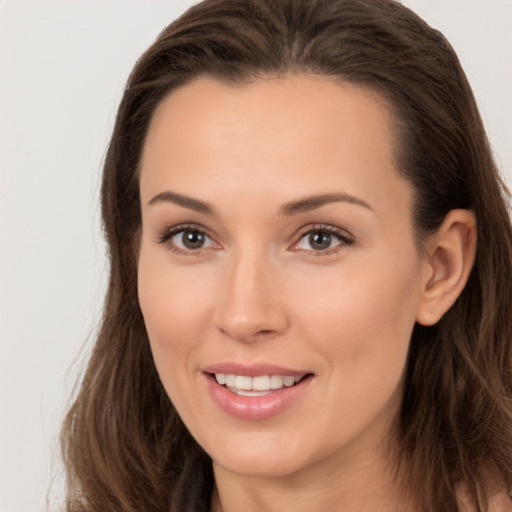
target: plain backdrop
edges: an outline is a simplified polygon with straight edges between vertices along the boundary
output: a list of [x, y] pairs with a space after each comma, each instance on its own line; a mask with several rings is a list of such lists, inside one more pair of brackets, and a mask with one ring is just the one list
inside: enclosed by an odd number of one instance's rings
[[[47, 492], [53, 480], [51, 510], [57, 510], [63, 487], [56, 440], [62, 415], [98, 323], [107, 271], [99, 219], [98, 196], [101, 164], [125, 80], [137, 58], [163, 28], [192, 2], [188, 0], [0, 0], [0, 512], [20, 512], [45, 510]], [[512, 186], [512, 0], [407, 0], [403, 1], [446, 35], [457, 51], [477, 97], [500, 168]]]

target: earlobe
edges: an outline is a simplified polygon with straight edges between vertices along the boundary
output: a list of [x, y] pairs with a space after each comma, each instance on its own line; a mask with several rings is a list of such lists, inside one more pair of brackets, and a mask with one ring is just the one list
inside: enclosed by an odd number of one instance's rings
[[426, 243], [421, 295], [416, 317], [418, 323], [427, 326], [437, 323], [453, 304], [459, 296], [465, 286], [474, 263], [476, 248], [477, 229], [475, 215], [471, 210], [457, 209], [449, 212], [438, 230]]

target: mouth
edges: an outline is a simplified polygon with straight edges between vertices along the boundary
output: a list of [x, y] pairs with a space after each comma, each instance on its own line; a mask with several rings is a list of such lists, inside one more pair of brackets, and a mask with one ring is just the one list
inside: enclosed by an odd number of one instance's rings
[[307, 396], [315, 377], [314, 373], [308, 371], [292, 369], [265, 363], [257, 363], [249, 365], [240, 364], [235, 362], [224, 362], [207, 367], [202, 370], [210, 397], [219, 408], [229, 415], [242, 420], [268, 420], [292, 408], [294, 403], [302, 403], [302, 396]]
[[256, 376], [238, 375], [231, 373], [210, 373], [209, 376], [214, 379], [218, 384], [236, 395], [248, 397], [259, 397], [269, 395], [285, 388], [290, 388], [296, 386], [304, 380], [313, 376], [309, 373], [301, 375], [260, 375]]

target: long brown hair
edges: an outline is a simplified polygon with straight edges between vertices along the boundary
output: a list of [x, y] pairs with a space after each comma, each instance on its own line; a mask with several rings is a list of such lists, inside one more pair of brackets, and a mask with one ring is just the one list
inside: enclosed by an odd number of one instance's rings
[[137, 255], [141, 222], [138, 180], [138, 166], [148, 126], [156, 107], [172, 90], [206, 74], [228, 83], [244, 83], [262, 76], [301, 72], [332, 77], [373, 89], [385, 97], [392, 106], [398, 134], [397, 149], [398, 171], [414, 186], [414, 221], [419, 242], [436, 229], [451, 208], [472, 209], [477, 218], [478, 244], [475, 264], [464, 292], [441, 320], [433, 327], [416, 326], [412, 336], [401, 415], [397, 420], [398, 447], [395, 473], [421, 509], [427, 512], [455, 511], [455, 485], [464, 483], [482, 511], [486, 510], [492, 480], [511, 486], [512, 478], [512, 231], [507, 206], [508, 195], [496, 169], [470, 86], [447, 39], [395, 0], [206, 0], [193, 7], [163, 31], [137, 63], [126, 86], [105, 160], [101, 193], [102, 213], [110, 260], [110, 277], [101, 329], [78, 394], [65, 420], [62, 433], [63, 454], [68, 476], [67, 511], [120, 511], [207, 510], [213, 483], [210, 460], [186, 430], [164, 390], [155, 369], [137, 297]]

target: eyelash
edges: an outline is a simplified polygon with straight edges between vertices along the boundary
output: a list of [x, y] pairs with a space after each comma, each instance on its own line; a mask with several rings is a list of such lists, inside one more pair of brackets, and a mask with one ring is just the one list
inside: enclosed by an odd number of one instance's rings
[[208, 234], [204, 228], [198, 225], [192, 224], [186, 224], [184, 225], [179, 225], [159, 233], [158, 237], [157, 242], [161, 244], [167, 244], [170, 250], [177, 253], [181, 254], [194, 255], [199, 255], [202, 251], [203, 247], [196, 250], [188, 249], [183, 249], [175, 245], [170, 241], [173, 237], [180, 233], [189, 231], [190, 232], [196, 232], [204, 235], [213, 241], [213, 238]]
[[[315, 256], [323, 256], [337, 253], [345, 247], [353, 245], [355, 239], [345, 231], [330, 225], [318, 224], [305, 228], [299, 236], [298, 241], [293, 244], [292, 250], [299, 251], [304, 251], [310, 253]], [[305, 237], [313, 233], [323, 233], [338, 239], [340, 243], [327, 249], [321, 250], [305, 249], [295, 248]]]
[[[316, 256], [322, 256], [336, 253], [347, 246], [351, 246], [354, 242], [353, 237], [343, 230], [329, 225], [318, 224], [302, 230], [297, 240], [290, 249], [294, 251], [302, 251], [310, 253]], [[173, 237], [180, 233], [188, 231], [200, 233], [213, 240], [203, 227], [193, 224], [177, 225], [160, 233], [159, 232], [157, 242], [160, 244], [168, 244], [170, 250], [177, 253], [191, 255], [198, 255], [202, 253], [202, 247], [196, 250], [190, 249], [183, 249], [171, 243], [169, 243]], [[338, 239], [340, 243], [334, 246], [324, 250], [302, 249], [297, 247], [302, 240], [307, 236], [316, 233], [324, 233], [330, 236], [333, 236]]]

